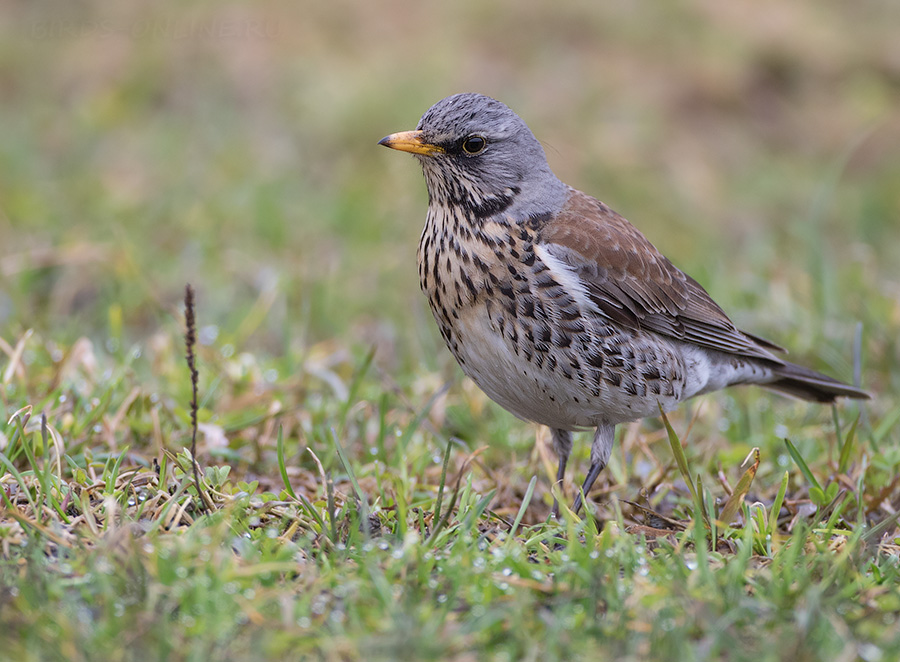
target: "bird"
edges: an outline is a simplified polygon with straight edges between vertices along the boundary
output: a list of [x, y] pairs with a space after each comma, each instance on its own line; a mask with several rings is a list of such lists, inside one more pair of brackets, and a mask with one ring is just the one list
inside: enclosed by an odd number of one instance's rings
[[443, 98], [424, 113], [415, 130], [389, 134], [378, 144], [415, 155], [423, 170], [429, 199], [425, 223], [417, 249], [418, 278], [444, 341], [466, 375], [496, 403], [519, 418], [549, 427], [558, 463], [556, 482], [563, 482], [576, 431], [593, 430], [589, 469], [573, 506], [576, 514], [611, 455], [617, 425], [668, 412], [687, 399], [737, 384], [755, 384], [812, 402], [833, 403], [839, 397], [866, 399], [868, 392], [784, 359], [782, 346], [738, 328], [698, 282], [676, 267], [638, 229], [604, 203], [562, 182], [550, 169], [543, 147], [523, 120], [503, 102], [477, 93], [462, 93]]

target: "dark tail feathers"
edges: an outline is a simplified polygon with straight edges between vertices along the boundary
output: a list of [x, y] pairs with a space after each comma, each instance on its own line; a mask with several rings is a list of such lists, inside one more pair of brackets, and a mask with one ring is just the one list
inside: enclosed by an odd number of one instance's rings
[[786, 363], [775, 368], [776, 379], [764, 386], [805, 400], [826, 403], [833, 403], [837, 397], [847, 397], [855, 399], [867, 399], [871, 397], [867, 392], [834, 379], [826, 375], [792, 363]]

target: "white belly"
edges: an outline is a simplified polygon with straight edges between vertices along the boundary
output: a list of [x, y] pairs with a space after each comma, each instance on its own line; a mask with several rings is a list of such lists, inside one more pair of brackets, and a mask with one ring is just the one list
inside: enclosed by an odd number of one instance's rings
[[[634, 394], [604, 381], [581, 378], [567, 365], [572, 377], [567, 377], [562, 370], [548, 370], [546, 361], [542, 367], [515, 350], [514, 344], [491, 327], [486, 310], [472, 309], [458, 321], [455, 329], [458, 339], [457, 357], [465, 373], [493, 400], [518, 417], [555, 428], [572, 430], [595, 427], [603, 423], [615, 424], [658, 414], [660, 404], [665, 411], [674, 408], [677, 403], [699, 391], [699, 383], [690, 377], [696, 370], [686, 370], [674, 352], [661, 351], [658, 340], [654, 339], [654, 349], [662, 360], [678, 362], [680, 369], [674, 372], [679, 378], [669, 392]], [[569, 363], [572, 355], [578, 356], [581, 348], [574, 343], [568, 351], [554, 350], [557, 365]], [[589, 331], [581, 344], [591, 344]], [[639, 335], [635, 340], [640, 345], [642, 340]]]

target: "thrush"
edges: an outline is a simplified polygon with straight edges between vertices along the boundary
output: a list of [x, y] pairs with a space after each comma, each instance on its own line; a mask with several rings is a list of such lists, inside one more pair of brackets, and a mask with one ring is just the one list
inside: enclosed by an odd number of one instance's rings
[[415, 130], [391, 134], [378, 144], [414, 154], [423, 168], [429, 197], [428, 211], [417, 251], [419, 280], [444, 340], [464, 372], [494, 401], [521, 419], [549, 426], [558, 460], [557, 482], [563, 481], [575, 430], [594, 429], [589, 470], [574, 504], [575, 513], [610, 458], [616, 425], [665, 412], [688, 398], [738, 384], [756, 384], [810, 401], [832, 403], [839, 397], [868, 398], [867, 392], [779, 357], [785, 350], [772, 342], [737, 328], [701, 285], [673, 265], [634, 226], [602, 202], [561, 182], [549, 168], [543, 148], [523, 120], [503, 103], [482, 95], [467, 93], [444, 98], [424, 113]]

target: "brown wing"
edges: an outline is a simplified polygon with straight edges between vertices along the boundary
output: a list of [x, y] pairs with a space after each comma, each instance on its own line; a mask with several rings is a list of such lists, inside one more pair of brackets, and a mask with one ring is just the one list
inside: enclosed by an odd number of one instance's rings
[[609, 318], [629, 328], [650, 330], [660, 334], [720, 351], [784, 363], [769, 351], [785, 351], [773, 343], [740, 331], [700, 285], [673, 265], [630, 223], [598, 200], [573, 189], [562, 211], [539, 228], [538, 242], [553, 255], [573, 268], [584, 284], [592, 301]]

